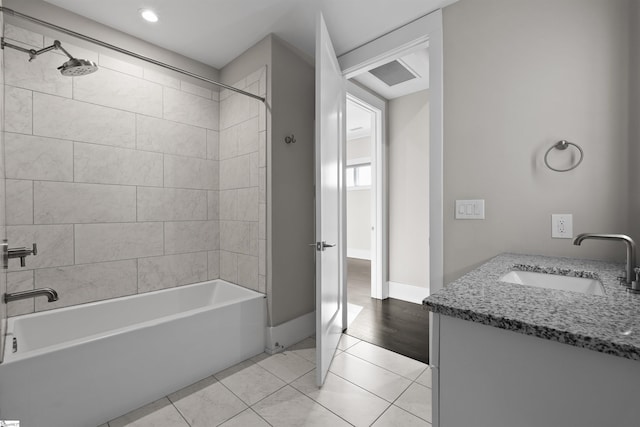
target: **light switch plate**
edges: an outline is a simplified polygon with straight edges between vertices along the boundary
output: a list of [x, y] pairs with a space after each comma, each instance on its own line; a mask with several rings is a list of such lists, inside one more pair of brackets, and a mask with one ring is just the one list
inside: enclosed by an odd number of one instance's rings
[[455, 219], [466, 219], [485, 220], [485, 200], [455, 200]]
[[552, 238], [570, 239], [573, 238], [573, 233], [572, 214], [552, 214]]

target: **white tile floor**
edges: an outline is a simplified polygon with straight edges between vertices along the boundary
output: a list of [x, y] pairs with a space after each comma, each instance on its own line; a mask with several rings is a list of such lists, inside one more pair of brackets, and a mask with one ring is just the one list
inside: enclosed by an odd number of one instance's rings
[[383, 427], [400, 426], [404, 427], [431, 426], [431, 371], [427, 365], [343, 334], [324, 386], [320, 390], [315, 384], [315, 340], [307, 339], [278, 354], [272, 355], [262, 354], [209, 377], [159, 400], [120, 417], [100, 427], [248, 427], [277, 426], [287, 427], [310, 426], [368, 426]]

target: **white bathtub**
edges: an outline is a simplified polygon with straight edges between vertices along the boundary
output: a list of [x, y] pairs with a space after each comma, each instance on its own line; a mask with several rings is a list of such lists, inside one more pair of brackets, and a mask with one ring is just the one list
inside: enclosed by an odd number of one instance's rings
[[[20, 420], [25, 427], [94, 427], [262, 352], [265, 346], [266, 307], [264, 295], [220, 280], [215, 280], [192, 285], [11, 318], [8, 323], [4, 361], [0, 366], [0, 419]], [[14, 337], [17, 341], [17, 352], [12, 352]]]

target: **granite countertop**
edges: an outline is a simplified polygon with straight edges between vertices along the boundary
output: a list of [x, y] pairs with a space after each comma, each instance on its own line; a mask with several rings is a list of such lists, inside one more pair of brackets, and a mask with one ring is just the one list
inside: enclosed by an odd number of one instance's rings
[[[426, 298], [422, 303], [433, 312], [496, 327], [634, 360], [640, 360], [640, 295], [629, 294], [617, 279], [624, 272], [624, 264], [587, 260], [515, 254], [501, 254], [460, 278], [442, 290]], [[602, 296], [512, 284], [498, 281], [501, 276], [512, 270], [524, 270], [600, 279], [604, 287], [606, 295]]]

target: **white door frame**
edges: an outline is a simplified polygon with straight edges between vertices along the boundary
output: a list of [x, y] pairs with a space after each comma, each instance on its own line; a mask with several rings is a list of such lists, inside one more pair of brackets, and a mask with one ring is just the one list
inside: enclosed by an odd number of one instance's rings
[[[429, 74], [430, 86], [429, 90], [430, 106], [429, 180], [429, 208], [430, 212], [429, 231], [430, 274], [429, 293], [443, 288], [444, 263], [443, 252], [443, 49], [442, 26], [442, 11], [439, 9], [352, 51], [338, 57], [344, 76], [348, 79], [364, 71], [374, 68], [411, 51], [429, 46]], [[346, 306], [346, 291], [343, 297]], [[342, 214], [346, 216], [346, 210]]]
[[372, 174], [371, 197], [371, 222], [372, 228], [371, 237], [371, 298], [384, 299], [389, 295], [387, 276], [387, 229], [388, 225], [387, 218], [387, 199], [386, 132], [386, 101], [378, 97], [350, 81], [347, 81], [347, 98], [358, 104], [372, 113], [376, 119], [372, 128], [372, 137], [371, 158]]

